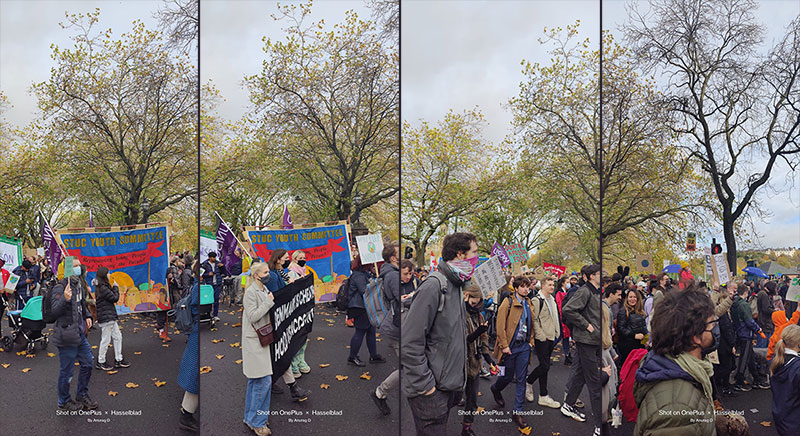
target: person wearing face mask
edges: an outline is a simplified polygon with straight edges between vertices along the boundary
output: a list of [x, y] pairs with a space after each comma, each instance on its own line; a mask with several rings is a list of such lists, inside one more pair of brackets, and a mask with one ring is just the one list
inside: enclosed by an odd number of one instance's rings
[[[86, 298], [88, 291], [85, 281], [81, 280], [81, 267], [80, 262], [76, 257], [71, 276], [58, 282], [51, 292], [51, 313], [56, 319], [53, 327], [54, 331], [51, 341], [59, 350], [60, 369], [58, 379], [58, 409], [64, 411], [91, 410], [97, 409], [98, 404], [89, 397], [89, 382], [91, 378], [94, 358], [86, 334], [93, 324], [93, 319], [87, 305]], [[70, 383], [73, 376], [74, 365], [77, 358], [80, 367], [78, 379], [77, 394], [74, 401], [70, 395]]]
[[[292, 282], [309, 274], [308, 270], [306, 267], [306, 254], [300, 250], [295, 250], [291, 256], [291, 261], [288, 267], [288, 273], [289, 281]], [[292, 359], [290, 367], [292, 373], [295, 378], [300, 378], [303, 374], [307, 374], [312, 370], [305, 360], [305, 354], [308, 342], [306, 342]]]
[[208, 259], [200, 265], [204, 272], [202, 273], [203, 283], [208, 285], [212, 285], [214, 290], [213, 316], [215, 322], [219, 320], [218, 314], [219, 308], [219, 297], [223, 278], [228, 275], [223, 263], [217, 260], [217, 256], [215, 252], [208, 252]]
[[450, 409], [457, 404], [466, 385], [467, 376], [466, 311], [464, 303], [463, 290], [470, 280], [478, 261], [477, 237], [470, 233], [453, 233], [444, 238], [438, 271], [434, 272], [417, 288], [413, 301], [401, 326], [401, 380], [413, 417], [418, 436], [441, 436], [447, 434], [447, 423]]
[[690, 286], [681, 292], [671, 292], [665, 295], [651, 324], [652, 347], [645, 357], [636, 373], [634, 387], [634, 397], [639, 409], [634, 435], [656, 434], [715, 435], [715, 418], [711, 377], [713, 373], [713, 365], [703, 354], [703, 350], [713, 348], [715, 339], [712, 333], [713, 327], [718, 321], [714, 313], [714, 306], [706, 293]]
[[483, 300], [481, 289], [476, 284], [468, 284], [464, 290], [465, 306], [467, 314], [466, 325], [468, 367], [465, 393], [464, 416], [462, 422], [462, 431], [461, 436], [476, 436], [471, 427], [477, 410], [478, 379], [482, 366], [482, 358], [488, 364], [495, 364], [489, 353], [488, 322], [483, 318], [481, 311]]
[[505, 366], [505, 372], [490, 388], [495, 400], [502, 407], [506, 406], [501, 391], [516, 378], [516, 385], [513, 420], [521, 430], [527, 427], [520, 413], [525, 397], [527, 369], [532, 356], [531, 351], [535, 341], [533, 315], [534, 311], [528, 296], [530, 289], [530, 279], [524, 276], [519, 276], [514, 278], [512, 283], [515, 293], [502, 301], [499, 307], [495, 321], [497, 334], [493, 356], [496, 360]]

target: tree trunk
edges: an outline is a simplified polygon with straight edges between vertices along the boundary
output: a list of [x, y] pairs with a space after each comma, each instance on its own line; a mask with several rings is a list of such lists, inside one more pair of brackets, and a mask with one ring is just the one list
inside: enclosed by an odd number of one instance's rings
[[734, 225], [735, 221], [729, 212], [725, 211], [723, 213], [723, 232], [727, 253], [726, 255], [728, 263], [733, 275], [736, 275], [737, 268], [736, 243], [734, 232]]
[[426, 264], [426, 254], [425, 249], [426, 247], [422, 244], [416, 241], [412, 241], [414, 246], [414, 250], [416, 255], [417, 266], [421, 268]]

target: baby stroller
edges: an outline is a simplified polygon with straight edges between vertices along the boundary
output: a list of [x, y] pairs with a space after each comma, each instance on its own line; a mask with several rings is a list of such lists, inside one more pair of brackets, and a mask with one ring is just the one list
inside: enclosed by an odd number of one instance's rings
[[198, 321], [200, 324], [205, 323], [209, 323], [213, 329], [215, 322], [212, 316], [212, 311], [214, 299], [214, 290], [212, 285], [200, 285], [199, 290], [200, 294], [199, 298], [198, 315]]
[[7, 352], [13, 351], [15, 344], [25, 342], [27, 353], [33, 354], [37, 343], [42, 344], [42, 349], [46, 349], [48, 345], [48, 336], [42, 332], [46, 325], [42, 317], [42, 304], [43, 296], [38, 296], [30, 298], [22, 310], [10, 310], [7, 300], [1, 295], [0, 296], [7, 314], [9, 326], [12, 330], [11, 335], [2, 337], [2, 343], [3, 349]]

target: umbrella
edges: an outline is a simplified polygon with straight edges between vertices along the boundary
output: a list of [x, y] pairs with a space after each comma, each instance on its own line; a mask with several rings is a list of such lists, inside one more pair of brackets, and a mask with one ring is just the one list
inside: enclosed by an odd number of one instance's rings
[[742, 269], [744, 272], [760, 277], [764, 278], [768, 278], [768, 276], [764, 271], [759, 268], [755, 267], [746, 267]]
[[673, 265], [669, 265], [662, 270], [662, 272], [669, 273], [679, 273], [681, 269], [681, 268], [680, 264], [671, 264]]

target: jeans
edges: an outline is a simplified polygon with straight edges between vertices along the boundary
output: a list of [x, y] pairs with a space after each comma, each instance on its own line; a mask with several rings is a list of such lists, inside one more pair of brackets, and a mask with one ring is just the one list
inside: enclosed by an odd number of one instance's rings
[[245, 401], [244, 422], [254, 428], [260, 428], [268, 424], [272, 380], [272, 376], [268, 375], [260, 378], [248, 378]]
[[214, 295], [213, 312], [212, 316], [216, 317], [218, 316], [219, 308], [219, 298], [221, 290], [221, 286], [218, 284], [213, 284]]
[[474, 416], [477, 410], [478, 377], [467, 377], [465, 392], [465, 403], [464, 410], [465, 412], [462, 423], [466, 424], [470, 424], [474, 422]]
[[105, 363], [108, 345], [113, 339], [115, 357], [116, 361], [122, 360], [122, 336], [120, 330], [116, 321], [110, 321], [98, 325], [101, 327], [101, 340], [99, 348], [98, 361], [100, 363]]
[[570, 351], [570, 339], [569, 337], [565, 337], [563, 338], [562, 339], [562, 347], [565, 357], [569, 357], [571, 356]]
[[59, 347], [59, 353], [60, 369], [58, 379], [58, 401], [61, 406], [66, 403], [71, 399], [70, 392], [70, 385], [72, 378], [76, 357], [80, 365], [76, 399], [80, 399], [88, 396], [88, 387], [92, 372], [93, 366], [93, 355], [89, 344], [85, 336], [82, 336], [80, 345], [73, 347]]
[[427, 396], [421, 395], [411, 398], [407, 398], [414, 420], [417, 436], [443, 436], [448, 434], [447, 429], [447, 422], [450, 410], [458, 401], [460, 397], [460, 391], [443, 391], [437, 390], [432, 394]]
[[548, 394], [547, 386], [548, 382], [548, 374], [551, 362], [551, 357], [554, 346], [554, 342], [549, 340], [541, 341], [535, 340], [535, 344], [534, 351], [538, 359], [538, 366], [528, 375], [527, 383], [532, 384], [539, 378], [540, 396], [547, 396]]
[[574, 405], [585, 384], [589, 392], [589, 398], [592, 409], [592, 414], [593, 422], [596, 427], [601, 427], [602, 423], [602, 405], [600, 373], [600, 367], [602, 360], [602, 349], [600, 345], [593, 345], [576, 342], [576, 360], [571, 368], [570, 375], [567, 384], [567, 395], [565, 403], [571, 406]]
[[365, 335], [366, 335], [366, 341], [370, 356], [373, 357], [377, 355], [375, 327], [371, 325], [369, 329], [360, 329], [356, 328], [350, 342], [350, 350], [349, 357], [353, 358], [357, 357]]
[[524, 382], [527, 374], [528, 363], [530, 359], [531, 349], [529, 343], [523, 343], [519, 345], [511, 344], [511, 355], [506, 355], [504, 359], [505, 371], [504, 375], [498, 379], [494, 385], [495, 390], [500, 392], [512, 381], [512, 377], [516, 378], [516, 387], [514, 407], [513, 411], [522, 411], [522, 407], [525, 395], [526, 386]]
[[[390, 373], [378, 387], [376, 390], [376, 395], [378, 398], [385, 399], [390, 391], [395, 390], [399, 383], [399, 369], [395, 369], [392, 373]], [[395, 353], [399, 358], [399, 340], [389, 338], [389, 346]]]

